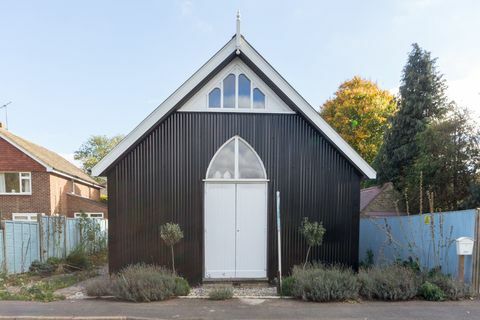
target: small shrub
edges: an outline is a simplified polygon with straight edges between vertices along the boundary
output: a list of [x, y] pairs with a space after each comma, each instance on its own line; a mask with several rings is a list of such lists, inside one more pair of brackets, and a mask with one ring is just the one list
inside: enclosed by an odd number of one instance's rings
[[62, 259], [55, 257], [49, 257], [46, 262], [54, 266], [56, 266], [60, 265], [63, 261]]
[[140, 302], [161, 301], [175, 296], [176, 285], [175, 274], [161, 267], [153, 265], [137, 264], [125, 268], [118, 274], [114, 277], [113, 286], [113, 295], [119, 299], [129, 301]]
[[178, 224], [172, 223], [167, 223], [165, 224], [160, 226], [160, 235], [162, 239], [171, 250], [172, 266], [173, 271], [175, 272], [174, 245], [180, 241], [184, 236], [183, 232]]
[[446, 299], [453, 300], [457, 300], [470, 297], [472, 296], [472, 292], [470, 287], [466, 284], [454, 279], [449, 276], [437, 273], [427, 278], [429, 282], [437, 286], [442, 290], [444, 294]]
[[47, 262], [41, 262], [38, 260], [34, 260], [31, 264], [29, 268], [29, 271], [36, 274], [41, 275], [49, 275], [55, 272], [57, 268], [57, 266], [51, 264]]
[[105, 277], [93, 279], [87, 282], [85, 287], [87, 295], [90, 296], [95, 297], [108, 296], [112, 296], [114, 295], [113, 280], [109, 277]]
[[175, 295], [178, 296], [187, 296], [190, 292], [190, 287], [188, 283], [184, 278], [180, 277], [176, 277], [175, 280]]
[[230, 287], [224, 286], [226, 287], [221, 287], [213, 288], [213, 289], [209, 291], [209, 295], [208, 295], [210, 300], [223, 300], [232, 299], [233, 297], [233, 289]]
[[85, 270], [91, 267], [91, 263], [88, 256], [86, 252], [82, 246], [78, 246], [70, 252], [70, 253], [67, 257], [66, 261], [69, 267], [79, 270]]
[[293, 290], [295, 283], [295, 278], [290, 276], [283, 279], [282, 280], [281, 295], [284, 296], [293, 296]]
[[402, 260], [398, 260], [397, 263], [398, 264], [404, 267], [409, 268], [416, 273], [419, 273], [421, 270], [419, 262], [417, 257], [415, 260], [411, 257], [407, 257], [409, 258], [406, 260], [400, 261]]
[[369, 248], [366, 252], [366, 256], [365, 260], [361, 261], [360, 263], [360, 267], [367, 268], [373, 267], [374, 263], [374, 254], [372, 250], [370, 249]]
[[366, 299], [393, 300], [406, 300], [414, 298], [418, 291], [418, 280], [414, 271], [410, 268], [395, 264], [387, 267], [375, 267], [368, 269], [364, 269], [360, 270], [358, 277], [360, 284], [360, 295]]
[[445, 299], [445, 295], [443, 291], [436, 285], [426, 281], [420, 287], [418, 292], [419, 296], [423, 297], [425, 300], [432, 301], [442, 301]]
[[293, 296], [307, 300], [320, 302], [333, 301], [342, 301], [354, 299], [358, 298], [358, 292], [359, 286], [356, 277], [352, 271], [339, 266], [327, 267], [320, 265], [312, 265], [304, 269], [299, 267], [294, 267], [293, 273], [294, 283], [292, 292]]
[[303, 266], [304, 270], [308, 262], [310, 252], [313, 247], [322, 245], [323, 241], [324, 233], [325, 235], [326, 230], [323, 225], [323, 222], [310, 222], [307, 217], [305, 217], [299, 229], [300, 233], [304, 236], [308, 246], [305, 261]]

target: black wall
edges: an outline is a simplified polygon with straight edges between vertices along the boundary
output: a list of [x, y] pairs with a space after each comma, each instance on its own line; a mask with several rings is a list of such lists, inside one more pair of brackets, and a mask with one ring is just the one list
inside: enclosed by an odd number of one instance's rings
[[275, 211], [275, 191], [281, 191], [282, 246], [283, 270], [289, 271], [292, 266], [303, 261], [306, 251], [306, 245], [298, 230], [301, 220], [306, 216], [313, 220], [322, 221], [327, 230], [324, 244], [312, 251], [312, 259], [327, 262], [336, 262], [351, 265], [356, 268], [358, 259], [359, 205], [361, 175], [323, 136], [299, 115], [287, 114], [193, 113], [175, 112], [160, 124], [108, 171], [110, 271], [116, 271], [128, 264], [139, 262], [153, 263], [170, 266], [170, 252], [160, 239], [159, 225], [173, 220], [183, 228], [185, 237], [175, 248], [177, 271], [195, 283], [201, 281], [203, 273], [203, 182], [209, 162], [219, 147], [234, 135], [239, 135], [252, 145], [264, 162], [268, 177], [268, 275], [270, 279], [276, 277], [277, 255]]

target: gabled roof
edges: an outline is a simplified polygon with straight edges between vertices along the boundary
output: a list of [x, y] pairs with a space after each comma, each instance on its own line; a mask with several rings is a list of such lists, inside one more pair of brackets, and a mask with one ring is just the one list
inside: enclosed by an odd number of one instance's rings
[[101, 186], [92, 178], [77, 167], [59, 155], [41, 146], [37, 145], [18, 136], [3, 128], [0, 128], [0, 137], [45, 167], [47, 171], [62, 175], [67, 177], [100, 188]]
[[373, 187], [365, 188], [360, 190], [360, 212], [364, 209], [384, 190], [384, 186], [371, 186]]
[[92, 169], [92, 175], [100, 176], [119, 159], [155, 126], [178, 108], [208, 80], [237, 56], [241, 59], [255, 72], [290, 106], [300, 113], [315, 127], [365, 176], [371, 179], [376, 178], [376, 172], [335, 130], [328, 125], [314, 108], [259, 54], [242, 36], [236, 35], [221, 49], [171, 95], [161, 104]]

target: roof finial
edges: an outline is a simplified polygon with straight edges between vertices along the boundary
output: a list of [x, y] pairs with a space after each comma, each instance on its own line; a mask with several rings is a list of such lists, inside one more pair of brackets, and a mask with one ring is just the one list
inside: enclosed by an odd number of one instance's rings
[[237, 10], [236, 19], [236, 53], [237, 55], [240, 54], [240, 43], [241, 39], [240, 26], [240, 10]]

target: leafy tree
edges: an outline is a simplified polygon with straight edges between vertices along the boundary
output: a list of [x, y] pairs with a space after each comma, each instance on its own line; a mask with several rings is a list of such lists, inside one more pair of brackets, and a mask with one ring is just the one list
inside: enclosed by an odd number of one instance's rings
[[409, 55], [407, 64], [404, 68], [402, 82], [400, 90], [399, 110], [391, 121], [391, 127], [385, 135], [384, 142], [376, 159], [375, 165], [380, 183], [392, 181], [397, 188], [405, 189], [405, 178], [419, 154], [417, 135], [424, 131], [433, 120], [441, 118], [447, 110], [446, 85], [442, 76], [436, 69], [436, 59], [432, 58], [430, 53], [420, 48], [417, 44], [413, 44], [413, 48]]
[[387, 91], [380, 89], [376, 83], [356, 76], [352, 79], [342, 83], [336, 93], [334, 98], [326, 101], [321, 110], [321, 115], [366, 161], [370, 163], [374, 160], [383, 141], [383, 135], [388, 126], [388, 120], [395, 112], [397, 108], [395, 98]]
[[82, 144], [78, 150], [74, 154], [74, 159], [81, 161], [83, 170], [88, 173], [90, 173], [90, 170], [104, 157], [123, 139], [123, 135], [117, 135], [110, 138], [104, 135], [92, 135], [86, 142]]
[[323, 238], [326, 230], [323, 226], [323, 222], [310, 222], [307, 217], [305, 217], [300, 227], [300, 233], [304, 236], [308, 246], [305, 262], [303, 266], [304, 270], [308, 262], [310, 252], [312, 247], [316, 246], [320, 246], [323, 242]]
[[162, 239], [166, 244], [168, 247], [169, 245], [171, 249], [172, 265], [172, 269], [175, 274], [174, 248], [174, 245], [178, 243], [183, 237], [183, 232], [178, 224], [172, 223], [167, 223], [161, 226], [160, 227], [160, 235]]
[[[425, 198], [425, 192], [418, 190], [418, 177], [422, 176], [422, 183], [425, 189], [434, 195], [435, 199], [434, 204], [436, 210], [457, 210], [472, 196], [472, 187], [476, 182], [480, 165], [480, 131], [470, 118], [467, 110], [459, 108], [452, 102], [448, 115], [440, 121], [436, 120], [429, 125], [426, 130], [417, 136], [417, 142], [419, 149], [419, 154], [408, 177], [408, 185], [413, 195], [419, 195], [420, 191]], [[423, 203], [427, 203], [427, 199], [423, 199]]]

